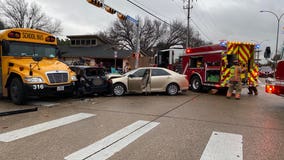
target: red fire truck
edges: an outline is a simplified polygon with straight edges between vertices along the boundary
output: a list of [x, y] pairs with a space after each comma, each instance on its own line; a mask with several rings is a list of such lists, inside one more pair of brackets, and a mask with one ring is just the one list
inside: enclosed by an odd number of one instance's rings
[[278, 61], [275, 74], [275, 78], [270, 78], [266, 79], [266, 84], [265, 91], [268, 93], [274, 94], [280, 96], [284, 96], [284, 60], [279, 60], [281, 61]]
[[205, 88], [211, 89], [212, 88], [217, 88], [217, 89], [226, 87], [228, 81], [230, 77], [230, 72], [229, 70], [233, 63], [233, 60], [237, 58], [244, 68], [246, 67], [245, 79], [244, 84], [245, 87], [252, 86], [256, 86], [258, 77], [258, 68], [254, 60], [255, 44], [251, 43], [238, 42], [228, 41], [223, 41], [219, 44], [194, 48], [190, 48], [186, 49], [186, 54], [182, 56], [183, 74], [187, 75], [192, 90], [197, 92]]

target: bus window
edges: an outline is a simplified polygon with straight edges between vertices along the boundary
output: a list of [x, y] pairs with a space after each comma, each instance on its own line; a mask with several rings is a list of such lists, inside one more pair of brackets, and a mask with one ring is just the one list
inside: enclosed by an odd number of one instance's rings
[[38, 56], [43, 57], [54, 58], [56, 55], [56, 46], [54, 45], [37, 44], [33, 43], [14, 42], [10, 42], [9, 49], [9, 51], [7, 55], [12, 56]]
[[3, 40], [1, 44], [2, 44], [2, 52], [3, 50], [2, 55], [8, 55], [9, 51], [9, 41], [7, 41]]

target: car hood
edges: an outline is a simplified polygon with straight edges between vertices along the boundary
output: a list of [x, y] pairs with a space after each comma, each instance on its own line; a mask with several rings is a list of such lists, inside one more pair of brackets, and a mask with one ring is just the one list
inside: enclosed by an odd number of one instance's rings
[[107, 80], [108, 79], [110, 79], [117, 78], [125, 76], [117, 73], [110, 73], [106, 75]]

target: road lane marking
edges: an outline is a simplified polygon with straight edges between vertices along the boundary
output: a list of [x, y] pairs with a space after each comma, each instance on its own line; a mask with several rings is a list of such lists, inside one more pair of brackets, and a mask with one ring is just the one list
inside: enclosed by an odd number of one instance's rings
[[82, 120], [96, 115], [92, 114], [86, 113], [79, 113], [77, 114], [76, 114], [58, 119], [42, 123], [24, 128], [8, 132], [0, 134], [0, 141], [5, 142], [9, 142], [22, 138], [35, 134], [51, 129], [65, 125]]
[[104, 160], [110, 157], [114, 154], [122, 149], [137, 139], [141, 136], [149, 131], [155, 127], [160, 124], [157, 122], [152, 122], [140, 120], [136, 122], [110, 135], [86, 147], [71, 154], [64, 158], [66, 160]]
[[205, 150], [204, 150], [200, 160], [243, 160], [243, 150], [242, 148], [243, 146], [242, 141], [243, 143], [242, 135], [229, 133], [217, 132], [213, 131], [210, 138], [208, 143], [206, 146]]

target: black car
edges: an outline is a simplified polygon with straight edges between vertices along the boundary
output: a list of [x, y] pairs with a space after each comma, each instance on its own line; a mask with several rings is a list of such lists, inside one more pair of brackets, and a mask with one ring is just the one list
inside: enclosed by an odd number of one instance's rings
[[75, 96], [80, 97], [84, 95], [103, 94], [108, 95], [106, 94], [111, 94], [112, 90], [112, 82], [106, 78], [105, 71], [105, 69], [103, 68], [91, 66], [71, 66], [70, 68], [76, 73], [78, 81], [77, 81], [75, 86], [74, 93]]

